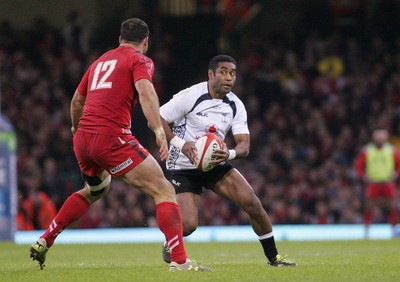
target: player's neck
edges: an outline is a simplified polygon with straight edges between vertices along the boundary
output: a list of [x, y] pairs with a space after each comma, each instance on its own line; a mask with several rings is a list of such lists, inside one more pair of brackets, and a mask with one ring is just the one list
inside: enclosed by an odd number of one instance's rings
[[215, 92], [211, 93], [213, 92], [210, 92], [211, 97], [215, 99], [225, 99], [223, 98], [227, 95], [225, 94], [220, 94]]
[[215, 99], [222, 99], [227, 95], [225, 94], [219, 93], [214, 90], [208, 85], [208, 89], [211, 97]]
[[130, 47], [141, 53], [143, 53], [143, 50], [141, 49], [144, 49], [139, 46], [141, 45], [137, 45], [130, 43], [126, 42], [122, 42], [121, 41], [120, 46], [123, 46]]

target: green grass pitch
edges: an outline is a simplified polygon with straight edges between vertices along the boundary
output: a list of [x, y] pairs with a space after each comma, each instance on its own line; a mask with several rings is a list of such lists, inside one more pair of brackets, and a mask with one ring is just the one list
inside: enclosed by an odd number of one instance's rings
[[42, 271], [38, 269], [37, 262], [30, 261], [28, 251], [29, 245], [17, 245], [12, 243], [0, 242], [0, 281], [38, 281], [42, 282], [53, 281], [171, 281], [252, 281], [339, 281], [343, 282], [356, 281], [400, 281], [400, 239], [388, 240], [342, 241], [292, 242], [280, 241], [276, 243], [281, 254], [288, 254], [288, 257], [298, 263], [299, 267], [285, 268], [276, 268], [268, 267], [259, 242], [207, 243], [186, 243], [188, 254], [193, 258], [212, 268], [213, 272], [193, 273], [169, 273], [167, 266], [161, 259], [161, 244], [55, 244], [47, 254], [46, 268]]

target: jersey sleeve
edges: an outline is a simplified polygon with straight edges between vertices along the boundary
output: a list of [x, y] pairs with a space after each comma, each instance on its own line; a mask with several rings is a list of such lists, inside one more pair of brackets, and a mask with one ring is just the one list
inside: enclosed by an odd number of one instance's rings
[[355, 161], [355, 168], [356, 172], [359, 177], [363, 177], [365, 175], [366, 157], [366, 148], [363, 148], [362, 150], [357, 157]]
[[191, 101], [189, 93], [189, 89], [185, 89], [174, 95], [172, 99], [162, 106], [160, 108], [160, 114], [163, 119], [168, 123], [172, 123], [186, 115], [189, 111], [192, 104], [192, 103], [189, 102]]
[[249, 131], [247, 121], [247, 112], [243, 104], [244, 103], [237, 103], [238, 105], [238, 109], [237, 113], [232, 122], [232, 126], [231, 128], [233, 135], [242, 134], [249, 134]]
[[152, 82], [152, 78], [154, 73], [154, 66], [153, 61], [149, 58], [143, 55], [140, 55], [137, 60], [133, 63], [132, 67], [132, 71], [133, 79], [134, 83], [141, 79], [146, 79]]
[[394, 148], [393, 153], [393, 155], [395, 163], [395, 167], [396, 173], [400, 175], [400, 155], [398, 151]]
[[77, 89], [80, 95], [82, 95], [86, 97], [88, 90], [87, 92], [88, 80], [89, 75], [90, 67], [86, 72], [82, 78], [80, 83], [79, 84]]

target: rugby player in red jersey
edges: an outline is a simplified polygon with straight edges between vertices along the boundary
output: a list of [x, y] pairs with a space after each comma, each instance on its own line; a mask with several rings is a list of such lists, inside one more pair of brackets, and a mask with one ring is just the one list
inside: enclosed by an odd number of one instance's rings
[[53, 244], [57, 236], [74, 221], [81, 217], [94, 202], [104, 196], [110, 187], [111, 178], [117, 178], [138, 189], [153, 199], [156, 206], [156, 215], [159, 227], [172, 247], [172, 261], [169, 267], [169, 271], [203, 271], [208, 269], [189, 259], [186, 254], [182, 237], [182, 224], [179, 206], [177, 204], [173, 187], [165, 177], [158, 163], [131, 133], [131, 115], [136, 104], [140, 102], [149, 125], [154, 132], [162, 162], [168, 158], [168, 145], [159, 113], [159, 101], [152, 83], [154, 68], [152, 60], [144, 55], [148, 49], [149, 29], [146, 23], [135, 17], [121, 23], [119, 47], [105, 53], [93, 62], [83, 77], [72, 99], [70, 107], [74, 150], [86, 186], [68, 198], [44, 234], [31, 246], [30, 255], [33, 260], [37, 260], [41, 269], [43, 269], [47, 251]]

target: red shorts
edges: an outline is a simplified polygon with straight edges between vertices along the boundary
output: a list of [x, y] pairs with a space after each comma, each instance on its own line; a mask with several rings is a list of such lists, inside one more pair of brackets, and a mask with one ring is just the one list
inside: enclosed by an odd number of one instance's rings
[[394, 183], [393, 182], [389, 182], [387, 183], [371, 183], [367, 184], [366, 195], [367, 198], [377, 198], [381, 197], [386, 198], [395, 198], [396, 196], [396, 187]]
[[112, 136], [85, 132], [79, 129], [73, 137], [74, 151], [81, 171], [90, 176], [94, 176], [106, 169], [113, 177], [117, 177], [129, 171], [142, 162], [150, 154], [137, 140], [134, 136], [130, 135]]

